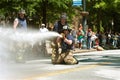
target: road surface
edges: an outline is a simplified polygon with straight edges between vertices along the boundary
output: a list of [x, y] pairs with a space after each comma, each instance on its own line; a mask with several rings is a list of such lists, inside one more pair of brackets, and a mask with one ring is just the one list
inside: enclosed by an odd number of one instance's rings
[[51, 60], [50, 57], [47, 57], [36, 60], [30, 60], [25, 62], [27, 63], [15, 63], [13, 62], [9, 63], [5, 63], [1, 62], [0, 67], [0, 80], [120, 80], [120, 50], [108, 50], [106, 51], [97, 51], [85, 53], [80, 53], [74, 54], [77, 59], [79, 60], [79, 64], [75, 65], [55, 65], [51, 64]]

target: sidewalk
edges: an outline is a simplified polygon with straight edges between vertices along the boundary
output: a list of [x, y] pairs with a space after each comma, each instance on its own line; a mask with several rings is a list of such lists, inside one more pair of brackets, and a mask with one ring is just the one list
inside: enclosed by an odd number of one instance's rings
[[83, 49], [75, 48], [74, 52], [75, 54], [78, 53], [84, 53], [88, 52], [97, 51], [96, 49]]

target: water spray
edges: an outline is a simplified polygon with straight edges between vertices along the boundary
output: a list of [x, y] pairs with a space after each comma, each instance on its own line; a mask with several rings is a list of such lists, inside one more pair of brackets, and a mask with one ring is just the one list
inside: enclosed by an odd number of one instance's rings
[[[24, 32], [22, 31], [15, 31], [11, 28], [1, 28], [0, 31], [0, 38], [1, 36], [0, 41], [0, 57], [4, 57], [3, 56], [7, 58], [11, 56], [11, 51], [15, 52], [15, 54], [18, 52], [24, 52], [24, 50], [30, 48], [28, 49], [33, 48], [33, 46], [37, 43], [41, 42], [42, 41], [49, 40], [53, 40], [58, 37], [61, 37], [61, 35], [55, 32], [50, 31], [43, 33], [41, 33], [37, 30], [29, 30]], [[29, 52], [28, 53], [29, 55]]]

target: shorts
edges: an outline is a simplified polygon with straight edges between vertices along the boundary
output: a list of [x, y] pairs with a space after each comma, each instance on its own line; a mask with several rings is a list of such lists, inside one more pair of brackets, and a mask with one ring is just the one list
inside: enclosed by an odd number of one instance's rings
[[83, 42], [83, 38], [80, 39], [76, 42], [81, 43]]

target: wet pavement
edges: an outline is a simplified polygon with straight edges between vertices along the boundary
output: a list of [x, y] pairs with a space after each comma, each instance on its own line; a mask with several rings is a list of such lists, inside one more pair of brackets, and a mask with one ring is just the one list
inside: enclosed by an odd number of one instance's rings
[[14, 63], [4, 64], [0, 64], [0, 80], [62, 80], [82, 80], [119, 80], [120, 78], [119, 76], [120, 72], [119, 73], [120, 67], [120, 62], [119, 64], [120, 58], [120, 50], [109, 50], [105, 51], [98, 51], [76, 54], [75, 53], [75, 57], [79, 60], [79, 64], [75, 65], [67, 65], [61, 64], [55, 65], [51, 64], [51, 60], [50, 57], [45, 57], [41, 59], [38, 60], [34, 60], [26, 61], [26, 63]]

